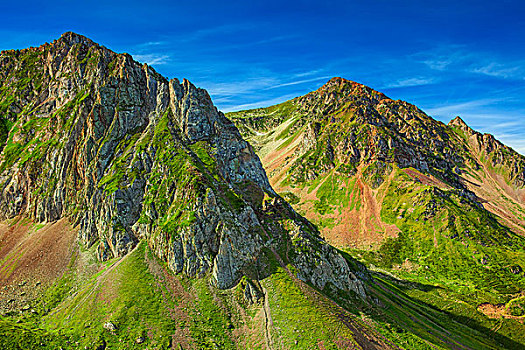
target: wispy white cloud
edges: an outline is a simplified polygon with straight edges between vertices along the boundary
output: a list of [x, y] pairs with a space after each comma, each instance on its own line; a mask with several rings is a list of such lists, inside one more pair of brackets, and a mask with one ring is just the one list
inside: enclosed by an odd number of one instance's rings
[[483, 52], [472, 49], [464, 45], [453, 45], [442, 45], [432, 49], [416, 53], [412, 57], [417, 62], [422, 63], [432, 70], [441, 71], [460, 72], [484, 75], [504, 79], [525, 80], [525, 60], [510, 60], [499, 55], [489, 52]]
[[439, 58], [435, 59], [432, 59], [421, 61], [425, 64], [430, 68], [432, 69], [441, 71], [446, 69], [448, 67], [454, 63], [453, 59], [447, 58]]
[[201, 29], [196, 30], [192, 32], [186, 33], [178, 38], [177, 37], [177, 41], [182, 42], [190, 42], [197, 41], [211, 37], [219, 35], [230, 34], [238, 32], [245, 31], [249, 30], [255, 27], [255, 24], [246, 22], [244, 23], [234, 23]]
[[414, 61], [422, 63], [431, 69], [441, 71], [446, 70], [469, 58], [469, 53], [464, 45], [448, 44], [437, 46], [432, 49], [419, 52], [411, 56]]
[[263, 91], [303, 84], [329, 79], [332, 76], [322, 76], [313, 78], [290, 81], [286, 81], [286, 77], [273, 76], [270, 74], [259, 78], [254, 78], [241, 81], [236, 81], [220, 83], [210, 82], [198, 82], [199, 85], [208, 90], [213, 97], [218, 101], [226, 97], [235, 96], [239, 96], [259, 91]]
[[212, 96], [217, 97], [234, 96], [238, 96], [244, 94], [250, 93], [255, 91], [267, 89], [268, 87], [278, 83], [278, 81], [276, 78], [268, 77], [260, 77], [262, 78], [250, 79], [242, 81], [236, 81], [220, 83], [210, 82], [199, 82], [199, 85], [208, 90]]
[[484, 75], [499, 78], [520, 80], [525, 79], [525, 60], [510, 60], [490, 52], [483, 52], [472, 49], [464, 45], [442, 45], [433, 49], [420, 52], [411, 57], [416, 61], [424, 64], [432, 70], [470, 73]]
[[394, 82], [383, 87], [381, 87], [387, 89], [390, 88], [400, 88], [427, 85], [435, 83], [439, 80], [438, 79], [434, 77], [415, 77], [411, 78], [401, 79]]
[[523, 121], [519, 121], [513, 120], [515, 121], [508, 121], [500, 123], [490, 124], [490, 128], [496, 131], [499, 130], [504, 130], [509, 128], [522, 127], [523, 125]]
[[150, 41], [142, 43], [136, 45], [136, 47], [141, 48], [149, 48], [151, 47], [165, 45], [169, 43], [170, 42], [164, 41]]
[[266, 88], [266, 90], [274, 89], [288, 86], [297, 85], [313, 82], [328, 79], [332, 77], [330, 76], [321, 76], [323, 77], [319, 77], [308, 79], [306, 79], [295, 81], [274, 85]]
[[449, 117], [449, 116], [462, 114], [464, 112], [471, 112], [476, 109], [496, 103], [505, 100], [502, 98], [483, 98], [485, 99], [480, 99], [457, 103], [438, 106], [426, 109], [426, 112], [430, 115], [440, 117]]
[[506, 78], [518, 78], [525, 79], [523, 73], [525, 70], [525, 64], [521, 65], [507, 65], [495, 62], [491, 62], [479, 67], [473, 67], [470, 72], [482, 74], [495, 77]]
[[298, 37], [294, 35], [283, 35], [281, 36], [276, 36], [261, 40], [253, 42], [252, 45], [261, 45], [278, 42], [290, 40], [295, 39]]
[[252, 103], [243, 104], [230, 106], [226, 108], [223, 109], [223, 112], [237, 111], [241, 110], [252, 109], [262, 107], [266, 107], [281, 103], [291, 99], [295, 97], [298, 97], [294, 94], [288, 94], [279, 97]]
[[316, 70], [312, 70], [304, 72], [297, 73], [293, 75], [293, 77], [298, 78], [300, 78], [309, 76], [316, 75], [320, 74], [324, 72], [324, 69], [314, 69]]
[[152, 54], [132, 54], [135, 60], [152, 65], [161, 65], [169, 63], [170, 59], [170, 55], [150, 53]]

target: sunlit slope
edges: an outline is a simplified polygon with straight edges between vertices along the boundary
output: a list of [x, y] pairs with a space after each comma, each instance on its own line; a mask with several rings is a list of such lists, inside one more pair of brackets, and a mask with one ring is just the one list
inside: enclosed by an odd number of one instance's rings
[[448, 126], [433, 119], [411, 104], [392, 100], [366, 86], [335, 77], [317, 91], [272, 107], [232, 113], [228, 115], [255, 146], [273, 186], [302, 214], [317, 224], [326, 240], [342, 248], [378, 251], [375, 258], [380, 264], [442, 276], [453, 284], [458, 280], [492, 280], [490, 286], [517, 291], [521, 286], [525, 242], [523, 238], [525, 158], [487, 135], [478, 134], [469, 128], [458, 117]]

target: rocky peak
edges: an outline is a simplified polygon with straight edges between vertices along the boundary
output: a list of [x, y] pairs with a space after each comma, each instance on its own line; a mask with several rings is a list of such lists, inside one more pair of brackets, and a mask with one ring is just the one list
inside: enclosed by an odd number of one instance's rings
[[321, 92], [326, 91], [324, 92], [339, 90], [346, 87], [351, 86], [353, 86], [362, 85], [358, 83], [350, 80], [339, 77], [333, 77], [316, 91]]
[[326, 83], [317, 90], [310, 93], [302, 97], [298, 98], [299, 102], [303, 104], [308, 104], [315, 103], [315, 101], [321, 101], [325, 104], [330, 105], [341, 106], [346, 103], [351, 102], [356, 102], [365, 103], [371, 105], [377, 105], [381, 100], [388, 99], [388, 97], [381, 93], [376, 91], [365, 85], [349, 80], [338, 77], [333, 77]]
[[[386, 168], [383, 163], [395, 163], [401, 167], [413, 167], [422, 171], [440, 174], [446, 182], [450, 182], [455, 186], [461, 186], [457, 175], [453, 170], [461, 160], [457, 152], [450, 144], [450, 136], [445, 125], [433, 119], [415, 106], [404, 101], [390, 99], [384, 94], [362, 84], [338, 77], [331, 79], [317, 90], [283, 104], [282, 110], [287, 114], [283, 117], [293, 122], [292, 130], [304, 130], [299, 146], [295, 152], [297, 160], [291, 168], [291, 172], [298, 182], [304, 181], [306, 172], [314, 173], [308, 178], [319, 176], [343, 163], [350, 169], [355, 169], [361, 164], [365, 166], [380, 161], [379, 167]], [[252, 112], [253, 120], [265, 114], [263, 109]], [[268, 114], [270, 119], [280, 115], [272, 111], [278, 110], [275, 105]], [[318, 164], [316, 169], [307, 168], [309, 164]], [[245, 116], [238, 121], [245, 124], [248, 120]], [[251, 111], [243, 112], [249, 115]]]
[[488, 154], [492, 153], [492, 152], [501, 148], [507, 148], [502, 143], [495, 139], [493, 135], [486, 133], [482, 134], [482, 133], [476, 131], [466, 124], [466, 123], [461, 117], [457, 116], [449, 122], [448, 125], [449, 126], [458, 128], [465, 133], [468, 139], [471, 146], [473, 146], [476, 152], [485, 152]]
[[142, 240], [146, 240], [155, 253], [176, 272], [183, 272], [192, 277], [211, 273], [220, 289], [233, 287], [267, 252], [288, 251], [287, 247], [295, 246], [304, 253], [278, 257], [297, 266], [299, 277], [323, 289], [326, 283], [362, 294], [363, 288], [344, 258], [319, 238], [315, 228], [291, 209], [272, 189], [259, 159], [231, 121], [215, 108], [208, 93], [185, 80], [181, 83], [176, 78], [169, 81], [146, 65], [139, 64], [126, 54], [117, 54], [78, 34], [67, 32], [59, 39], [34, 50], [22, 50], [9, 56], [0, 68], [0, 139], [3, 148], [0, 154], [0, 219], [26, 216], [38, 222], [51, 222], [65, 217], [79, 227], [79, 239], [87, 246], [97, 245], [98, 257], [103, 260], [127, 254]]
[[456, 116], [455, 118], [451, 120], [448, 124], [450, 126], [457, 127], [464, 132], [469, 136], [475, 133], [475, 132], [471, 127], [467, 125], [463, 119], [459, 116]]
[[[382, 93], [362, 84], [337, 77], [332, 79], [317, 90], [295, 100], [301, 108], [301, 112], [311, 116], [315, 114], [315, 122], [320, 124], [317, 140], [328, 139], [338, 152], [341, 159], [348, 159], [348, 154], [353, 154], [352, 160], [360, 162], [365, 161], [383, 160], [393, 161], [404, 167], [409, 166], [415, 167], [424, 171], [428, 170], [428, 160], [435, 162], [435, 155], [442, 153], [443, 146], [448, 137], [443, 124], [435, 121], [414, 105], [400, 100], [394, 101]], [[436, 166], [442, 169], [446, 159], [456, 159], [454, 154], [441, 154], [442, 158]], [[447, 168], [454, 168], [452, 163]], [[362, 159], [356, 158], [358, 153]]]
[[504, 174], [505, 180], [512, 185], [522, 189], [525, 185], [525, 157], [499, 141], [492, 134], [486, 133], [481, 133], [474, 130], [469, 126], [458, 116], [449, 122], [448, 126], [458, 128], [465, 133], [467, 140], [468, 148], [467, 152], [471, 154], [465, 154], [466, 158], [476, 155], [480, 155], [489, 162], [491, 167], [502, 167], [500, 171]]
[[54, 43], [59, 43], [57, 42], [68, 44], [66, 45], [72, 46], [75, 44], [79, 44], [79, 43], [87, 45], [98, 45], [88, 38], [82, 35], [70, 31], [68, 32], [63, 33], [59, 39], [54, 41]]
[[368, 93], [377, 94], [386, 98], [388, 98], [384, 94], [374, 90], [371, 88], [363, 84], [347, 79], [339, 77], [332, 77], [329, 81], [319, 88], [316, 92], [346, 91], [351, 92], [357, 93], [366, 91]]

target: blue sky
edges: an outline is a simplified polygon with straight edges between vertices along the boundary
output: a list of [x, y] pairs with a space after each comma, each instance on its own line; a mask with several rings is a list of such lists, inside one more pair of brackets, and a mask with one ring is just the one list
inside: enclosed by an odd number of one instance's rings
[[317, 89], [331, 77], [339, 76], [365, 84], [395, 99], [402, 99], [415, 104], [437, 119], [446, 122], [460, 114], [474, 129], [491, 133], [520, 152], [525, 154], [525, 24], [525, 1], [481, 1], [395, 1], [225, 1], [114, 1], [107, 3], [91, 0], [79, 1], [4, 2], [0, 7], [0, 49], [20, 48], [39, 45], [57, 38], [64, 32], [70, 30], [83, 34], [117, 52], [128, 52], [138, 60], [150, 64], [167, 77], [188, 78], [195, 84], [208, 90], [217, 106], [224, 111], [228, 111], [272, 105]]

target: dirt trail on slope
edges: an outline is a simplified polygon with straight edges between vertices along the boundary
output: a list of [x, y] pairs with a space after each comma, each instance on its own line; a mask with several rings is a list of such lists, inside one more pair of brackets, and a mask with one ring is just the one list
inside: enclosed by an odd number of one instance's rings
[[265, 318], [265, 337], [267, 349], [272, 350], [273, 350], [273, 340], [272, 335], [270, 331], [271, 327], [273, 327], [273, 321], [271, 315], [271, 310], [269, 304], [268, 294], [266, 289], [261, 286], [264, 297], [263, 310]]

